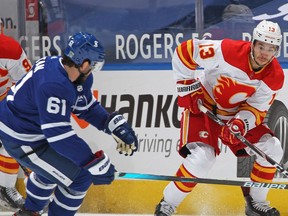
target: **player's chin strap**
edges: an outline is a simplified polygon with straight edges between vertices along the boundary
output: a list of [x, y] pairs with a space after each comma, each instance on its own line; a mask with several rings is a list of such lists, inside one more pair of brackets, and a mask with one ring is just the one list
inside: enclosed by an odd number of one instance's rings
[[[284, 176], [288, 177], [288, 172], [278, 163], [270, 157], [257, 147], [251, 143], [244, 137], [241, 135], [237, 133], [233, 133], [233, 132], [231, 129], [230, 132], [234, 134], [240, 141], [255, 152], [256, 154], [265, 159], [272, 165], [276, 167], [276, 169], [284, 175]], [[214, 121], [220, 125], [223, 126], [227, 125], [219, 118], [213, 113], [201, 104], [199, 102], [199, 109]]]

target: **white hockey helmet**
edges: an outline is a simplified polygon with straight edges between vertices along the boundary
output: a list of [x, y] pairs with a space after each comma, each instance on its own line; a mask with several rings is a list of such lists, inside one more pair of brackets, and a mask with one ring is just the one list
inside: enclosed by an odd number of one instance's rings
[[267, 43], [278, 46], [279, 49], [282, 41], [282, 37], [281, 30], [278, 24], [270, 21], [263, 20], [254, 28], [253, 32], [252, 43], [253, 43], [253, 45], [255, 40]]
[[224, 21], [229, 21], [245, 23], [254, 23], [253, 16], [254, 16], [253, 13], [250, 8], [245, 5], [241, 4], [228, 4], [230, 5], [226, 6], [223, 12], [222, 19]]

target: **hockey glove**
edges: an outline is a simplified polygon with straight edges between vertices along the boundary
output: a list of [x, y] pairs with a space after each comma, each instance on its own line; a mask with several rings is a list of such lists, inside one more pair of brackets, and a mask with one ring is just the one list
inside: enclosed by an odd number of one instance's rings
[[113, 112], [108, 118], [106, 125], [106, 131], [110, 134], [112, 133], [113, 138], [114, 138], [117, 143], [117, 147], [116, 149], [120, 154], [124, 154], [125, 156], [129, 156], [133, 155], [133, 153], [137, 151], [138, 147], [138, 141], [134, 131], [131, 127], [127, 122], [124, 117], [116, 112]]
[[198, 103], [202, 103], [204, 98], [202, 89], [201, 84], [199, 80], [191, 79], [189, 80], [179, 80], [176, 85], [178, 94], [178, 106], [188, 109], [194, 114], [198, 114], [201, 113], [201, 112], [198, 106]]
[[232, 118], [224, 127], [223, 126], [221, 131], [220, 138], [224, 141], [224, 145], [225, 143], [235, 145], [240, 143], [241, 141], [233, 134], [238, 134], [242, 136], [244, 136], [245, 135], [247, 131], [245, 123], [240, 119]]
[[94, 154], [95, 158], [90, 162], [84, 166], [84, 169], [88, 170], [91, 173], [92, 177], [92, 181], [94, 185], [98, 185], [109, 184], [113, 181], [115, 177], [114, 174], [116, 172], [115, 168], [113, 164], [111, 164], [110, 160], [106, 154], [101, 150], [99, 151], [98, 151]]

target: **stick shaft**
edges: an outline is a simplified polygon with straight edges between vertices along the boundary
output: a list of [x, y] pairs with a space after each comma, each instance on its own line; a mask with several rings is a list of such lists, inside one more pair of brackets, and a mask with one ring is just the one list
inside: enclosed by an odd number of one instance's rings
[[[240, 141], [248, 147], [250, 148], [257, 154], [261, 157], [267, 160], [271, 165], [275, 166], [277, 170], [283, 174], [284, 176], [288, 177], [288, 172], [278, 163], [254, 145], [251, 143], [244, 137], [238, 134], [233, 133], [233, 131], [231, 131]], [[199, 106], [200, 110], [217, 123], [222, 126], [223, 126], [227, 125], [219, 118], [213, 113], [201, 104], [199, 104]]]
[[246, 181], [226, 180], [202, 178], [190, 178], [173, 176], [163, 175], [147, 174], [139, 173], [119, 172], [120, 173], [116, 173], [116, 178], [121, 179], [125, 179], [144, 180], [163, 181], [167, 181], [188, 182], [194, 183], [213, 184], [219, 185], [234, 186], [238, 186], [254, 188], [260, 188], [279, 189], [288, 189], [288, 184], [276, 183], [268, 183], [258, 182]]

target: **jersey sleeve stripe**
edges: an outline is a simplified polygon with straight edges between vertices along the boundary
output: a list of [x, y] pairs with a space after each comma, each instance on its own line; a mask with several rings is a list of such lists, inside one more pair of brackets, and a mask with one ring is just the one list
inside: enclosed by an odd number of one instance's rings
[[34, 142], [42, 140], [45, 140], [45, 136], [42, 134], [24, 134], [18, 133], [15, 131], [11, 129], [1, 122], [0, 123], [0, 127], [3, 132], [16, 139], [27, 142]]
[[187, 67], [192, 70], [194, 70], [196, 69], [198, 65], [197, 64], [193, 59], [193, 45], [192, 40], [190, 40], [183, 43], [177, 47], [177, 53], [179, 57], [179, 58], [183, 64]]
[[58, 122], [56, 123], [52, 123], [42, 124], [41, 127], [42, 130], [56, 127], [67, 126], [71, 126], [70, 122]]
[[50, 143], [59, 141], [67, 138], [76, 134], [75, 131], [69, 131], [69, 132], [59, 135], [53, 137], [47, 138], [47, 141]]

